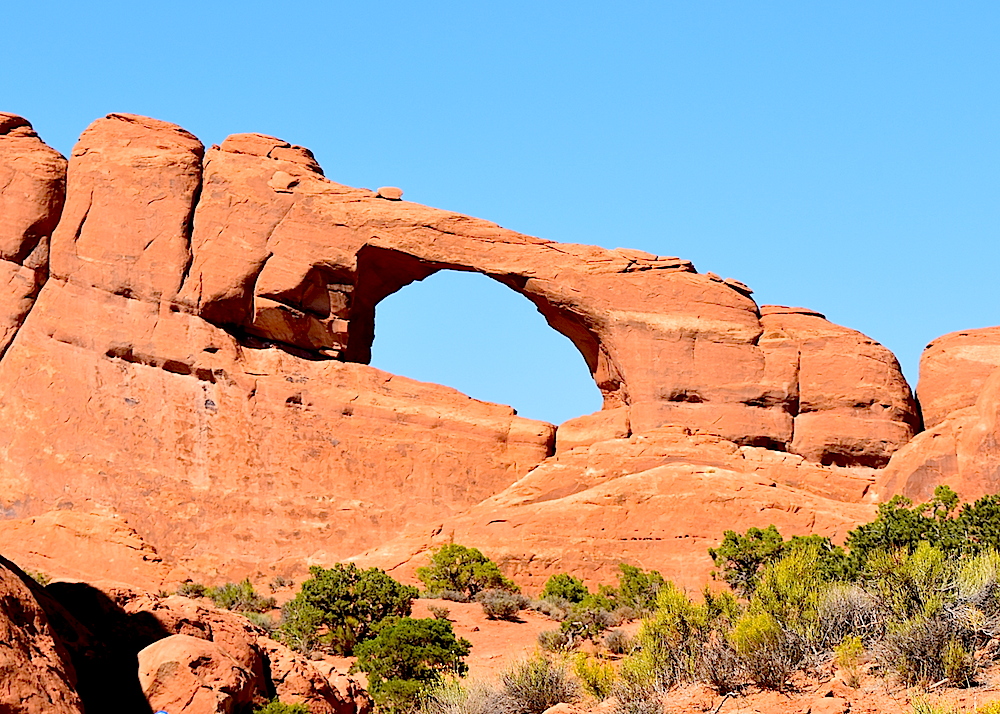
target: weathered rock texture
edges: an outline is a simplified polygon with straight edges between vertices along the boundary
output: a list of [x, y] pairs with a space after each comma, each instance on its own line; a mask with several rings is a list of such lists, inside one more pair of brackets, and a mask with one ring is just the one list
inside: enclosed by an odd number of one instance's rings
[[[210, 578], [290, 571], [355, 555], [396, 538], [408, 528], [429, 529], [487, 501], [527, 475], [552, 472], [552, 489], [573, 489], [575, 451], [671, 430], [680, 435], [640, 469], [628, 453], [610, 470], [651, 473], [639, 480], [673, 505], [637, 505], [629, 511], [636, 527], [657, 508], [679, 509], [687, 489], [697, 498], [747, 498], [759, 468], [738, 459], [721, 472], [656, 472], [702, 438], [762, 450], [777, 501], [791, 509], [799, 493], [769, 472], [794, 473], [810, 504], [789, 528], [807, 530], [836, 510], [844, 485], [831, 467], [878, 467], [921, 426], [917, 410], [892, 354], [861, 334], [826, 322], [819, 314], [792, 308], [758, 308], [744, 284], [697, 272], [688, 261], [630, 250], [555, 243], [506, 230], [484, 221], [399, 200], [398, 194], [345, 187], [326, 179], [310, 151], [272, 137], [241, 133], [208, 150], [178, 126], [142, 117], [114, 113], [87, 128], [71, 155], [63, 207], [63, 162], [18, 118], [4, 115], [0, 170], [33, 177], [13, 181], [0, 194], [15, 210], [3, 226], [4, 259], [30, 283], [0, 308], [8, 345], [0, 364], [0, 503], [7, 518], [31, 519], [54, 509], [118, 514], [168, 561]], [[394, 376], [368, 367], [378, 302], [394, 292], [443, 268], [479, 272], [527, 297], [555, 329], [575, 343], [604, 396], [604, 410], [557, 427], [518, 417], [511, 408], [478, 402], [450, 389]], [[644, 554], [647, 566], [680, 561], [672, 535]], [[697, 533], [720, 533], [724, 523], [704, 518]], [[826, 522], [831, 533], [848, 520]], [[565, 507], [585, 508], [580, 496]]]

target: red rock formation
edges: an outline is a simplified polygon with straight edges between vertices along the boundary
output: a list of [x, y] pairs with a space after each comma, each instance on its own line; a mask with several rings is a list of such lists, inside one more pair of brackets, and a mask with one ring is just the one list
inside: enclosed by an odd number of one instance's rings
[[23, 573], [12, 568], [5, 562], [0, 562], [0, 641], [3, 645], [0, 649], [0, 711], [28, 714], [82, 714], [84, 710], [76, 689], [76, 673], [66, 649], [56, 638], [45, 612], [34, 596]]
[[60, 217], [65, 196], [66, 161], [60, 154], [44, 144], [24, 118], [0, 112], [0, 187], [0, 261], [0, 358], [6, 350], [29, 311], [48, 274], [48, 241]]
[[[211, 578], [290, 571], [356, 554], [396, 537], [403, 529], [441, 523], [512, 485], [553, 453], [555, 427], [515, 416], [511, 408], [477, 402], [444, 387], [415, 382], [368, 368], [376, 306], [388, 295], [441, 269], [478, 271], [531, 299], [553, 327], [576, 344], [604, 395], [605, 411], [564, 424], [559, 451], [673, 428], [742, 445], [795, 451], [816, 462], [876, 466], [911, 435], [919, 420], [892, 355], [860, 334], [792, 309], [760, 312], [743, 283], [697, 273], [688, 261], [633, 251], [556, 243], [508, 231], [490, 223], [327, 181], [310, 151], [271, 137], [243, 133], [203, 153], [200, 142], [179, 127], [147, 118], [115, 114], [96, 122], [83, 134], [70, 160], [65, 211], [52, 237], [51, 276], [38, 294], [0, 363], [0, 504], [9, 518], [32, 518], [52, 509], [116, 512], [166, 559]], [[48, 158], [50, 180], [5, 200], [28, 205], [19, 250], [52, 227], [59, 204], [59, 159], [13, 119], [17, 141]], [[737, 476], [706, 481], [698, 493], [736, 490], [747, 474], [736, 468]], [[19, 165], [13, 140], [0, 144], [0, 165]], [[666, 562], [674, 544], [658, 546]], [[811, 475], [820, 495], [831, 490]]]
[[880, 344], [856, 331], [830, 323], [821, 314], [800, 308], [762, 306], [760, 314], [764, 332], [759, 343], [777, 372], [792, 371], [791, 388], [777, 397], [791, 403], [794, 414], [794, 437], [790, 450], [814, 461], [844, 465], [884, 466], [892, 454], [910, 439], [919, 428], [916, 406], [895, 356]]
[[1000, 326], [951, 333], [933, 340], [927, 347], [921, 357], [918, 396], [924, 422], [928, 428], [936, 426], [957, 410], [973, 406], [982, 392], [989, 377], [1000, 364]]

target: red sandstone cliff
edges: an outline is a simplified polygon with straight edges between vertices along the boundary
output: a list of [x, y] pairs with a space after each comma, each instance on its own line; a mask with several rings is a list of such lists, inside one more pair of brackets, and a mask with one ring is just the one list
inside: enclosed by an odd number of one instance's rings
[[[87, 533], [86, 519], [117, 518], [156, 550], [145, 577], [169, 579], [177, 566], [210, 579], [260, 572], [300, 572], [304, 565], [361, 555], [399, 566], [437, 538], [456, 537], [501, 550], [512, 571], [529, 581], [559, 567], [583, 568], [599, 580], [617, 560], [628, 559], [694, 581], [706, 572], [704, 549], [726, 528], [777, 523], [790, 532], [820, 531], [836, 536], [871, 513], [872, 492], [918, 491], [913, 475], [913, 444], [927, 439], [915, 402], [892, 354], [876, 342], [806, 309], [756, 305], [745, 284], [697, 272], [688, 261], [629, 250], [556, 243], [508, 231], [492, 223], [344, 186], [328, 180], [308, 150], [271, 137], [243, 133], [207, 150], [181, 127], [143, 117], [113, 113], [85, 130], [68, 163], [39, 139], [25, 119], [0, 114], [0, 268], [8, 277], [0, 302], [0, 500], [7, 522], [0, 539], [39, 562], [29, 534], [53, 528], [54, 510], [79, 514], [75, 533]], [[479, 271], [523, 295], [580, 350], [605, 398], [604, 410], [555, 426], [518, 417], [509, 407], [478, 402], [446, 387], [412, 381], [367, 367], [379, 300], [441, 269]], [[970, 396], [983, 392], [929, 357], [932, 368], [924, 409], [935, 430], [958, 428], [942, 415], [975, 408], [979, 431], [992, 434], [991, 411]], [[987, 486], [990, 476], [955, 468], [947, 476]], [[998, 360], [972, 358], [981, 382]], [[77, 573], [101, 569], [95, 563], [76, 562]]]

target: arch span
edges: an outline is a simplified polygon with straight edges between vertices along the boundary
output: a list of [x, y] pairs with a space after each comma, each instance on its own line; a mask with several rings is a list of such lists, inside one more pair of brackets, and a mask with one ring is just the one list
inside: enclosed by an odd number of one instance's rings
[[377, 307], [371, 365], [381, 370], [427, 382], [447, 385], [477, 399], [514, 407], [519, 416], [556, 424], [602, 409], [602, 396], [575, 345], [549, 325], [530, 300], [501, 283], [475, 271], [440, 270], [425, 279], [409, 285], [382, 300]]

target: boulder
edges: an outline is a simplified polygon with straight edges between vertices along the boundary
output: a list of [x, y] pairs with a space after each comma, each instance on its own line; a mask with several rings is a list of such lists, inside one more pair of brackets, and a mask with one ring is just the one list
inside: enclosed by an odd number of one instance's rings
[[140, 683], [152, 709], [168, 711], [172, 714], [230, 714], [241, 711], [252, 703], [255, 683], [250, 673], [242, 667], [217, 644], [195, 637], [177, 634], [169, 636], [150, 645], [138, 653]]

